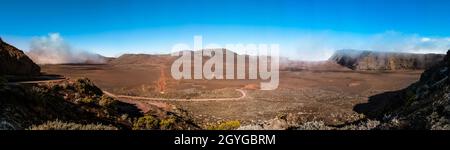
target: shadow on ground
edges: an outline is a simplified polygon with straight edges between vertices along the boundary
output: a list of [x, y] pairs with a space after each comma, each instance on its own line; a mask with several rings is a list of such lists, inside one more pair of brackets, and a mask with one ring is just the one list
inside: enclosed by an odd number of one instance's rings
[[379, 94], [374, 95], [369, 97], [369, 99], [367, 103], [363, 103], [355, 105], [353, 109], [356, 112], [363, 114], [367, 117], [371, 119], [379, 119], [383, 117], [386, 113], [394, 108], [398, 108], [401, 104], [403, 102], [402, 97], [404, 91], [402, 90], [398, 91], [392, 91], [386, 92]]

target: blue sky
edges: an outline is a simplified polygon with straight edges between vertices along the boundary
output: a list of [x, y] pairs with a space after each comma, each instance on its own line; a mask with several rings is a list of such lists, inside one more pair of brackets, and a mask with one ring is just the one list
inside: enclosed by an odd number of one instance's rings
[[294, 58], [316, 60], [325, 59], [336, 49], [348, 48], [390, 51], [425, 52], [443, 52], [450, 47], [450, 12], [448, 8], [450, 1], [444, 0], [291, 0], [160, 0], [26, 0], [0, 0], [0, 13], [4, 22], [0, 23], [0, 35], [4, 40], [14, 44], [25, 50], [29, 50], [29, 43], [37, 38], [47, 36], [52, 33], [58, 33], [68, 43], [75, 48], [111, 56], [117, 56], [124, 53], [167, 53], [175, 43], [193, 43], [193, 36], [198, 35], [203, 36], [203, 43], [218, 43], [224, 45], [230, 43], [273, 43], [280, 44], [282, 55]]

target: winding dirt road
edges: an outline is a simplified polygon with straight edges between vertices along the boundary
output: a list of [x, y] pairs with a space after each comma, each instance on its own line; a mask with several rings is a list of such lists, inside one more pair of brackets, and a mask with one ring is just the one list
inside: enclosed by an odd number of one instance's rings
[[178, 101], [191, 102], [195, 102], [214, 101], [232, 101], [241, 100], [248, 96], [247, 95], [245, 91], [241, 89], [237, 89], [235, 90], [241, 93], [241, 96], [236, 98], [212, 98], [194, 99], [186, 99], [168, 98], [162, 98], [144, 97], [136, 96], [118, 95], [114, 94], [107, 91], [103, 91], [103, 93], [111, 97], [118, 99], [138, 100], [142, 100], [161, 101]]
[[164, 110], [170, 111], [173, 107], [173, 105], [163, 102], [166, 101], [174, 101], [195, 102], [216, 101], [234, 101], [244, 99], [247, 95], [245, 91], [241, 89], [235, 89], [243, 95], [237, 98], [217, 98], [197, 99], [176, 99], [160, 98], [142, 97], [136, 96], [118, 95], [111, 93], [107, 91], [103, 91], [104, 94], [113, 98], [119, 101], [131, 104], [133, 104], [137, 107], [144, 113], [148, 112], [151, 109], [149, 105], [155, 106]]
[[[107, 91], [103, 91], [104, 94], [122, 102], [133, 104], [144, 112], [144, 113], [149, 111], [151, 108], [147, 105], [152, 105], [165, 110], [169, 110], [173, 108], [174, 106], [165, 102], [169, 101], [173, 101], [192, 102], [196, 102], [217, 101], [234, 101], [241, 100], [248, 96], [247, 95], [247, 94], [244, 90], [240, 89], [236, 89], [236, 91], [240, 92], [242, 96], [235, 98], [214, 98], [192, 99], [188, 99], [166, 98], [148, 97], [134, 96], [122, 95], [118, 95], [111, 93]], [[164, 66], [160, 66], [160, 78], [157, 82], [157, 89], [158, 89], [160, 93], [164, 93], [166, 89], [167, 81], [167, 79]]]

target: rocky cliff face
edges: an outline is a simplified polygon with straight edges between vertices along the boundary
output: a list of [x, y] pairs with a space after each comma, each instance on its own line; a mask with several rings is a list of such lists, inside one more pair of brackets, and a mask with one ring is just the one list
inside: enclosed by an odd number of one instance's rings
[[338, 50], [329, 60], [354, 70], [415, 70], [426, 69], [432, 66], [443, 59], [445, 55], [439, 54], [418, 54], [404, 53], [382, 52], [365, 51], [351, 50]]
[[36, 64], [20, 50], [13, 46], [12, 46], [5, 42], [0, 39], [0, 74], [13, 75], [39, 75], [40, 73], [40, 67]]

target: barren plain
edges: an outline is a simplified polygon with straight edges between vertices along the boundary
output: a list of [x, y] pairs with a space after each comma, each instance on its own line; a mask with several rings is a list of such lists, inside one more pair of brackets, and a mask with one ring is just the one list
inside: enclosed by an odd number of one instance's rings
[[90, 79], [103, 90], [116, 98], [142, 102], [160, 107], [173, 107], [185, 109], [200, 124], [205, 124], [231, 120], [238, 120], [243, 124], [260, 123], [283, 114], [291, 114], [300, 122], [320, 120], [330, 124], [340, 124], [357, 120], [359, 116], [353, 109], [356, 104], [367, 103], [369, 97], [380, 93], [402, 89], [415, 82], [419, 79], [422, 70], [404, 71], [355, 71], [329, 61], [301, 64], [296, 66], [296, 70], [283, 68], [280, 72], [280, 83], [278, 89], [271, 91], [265, 91], [259, 90], [259, 80], [174, 80], [170, 74], [170, 65], [173, 58], [162, 56], [129, 56], [128, 60], [134, 60], [141, 57], [152, 57], [151, 62], [131, 61], [117, 61], [113, 60], [106, 64], [91, 65], [81, 64], [51, 65], [41, 65], [42, 71], [47, 74], [56, 74], [71, 78], [86, 77]]

